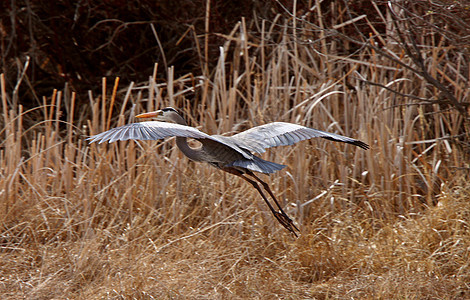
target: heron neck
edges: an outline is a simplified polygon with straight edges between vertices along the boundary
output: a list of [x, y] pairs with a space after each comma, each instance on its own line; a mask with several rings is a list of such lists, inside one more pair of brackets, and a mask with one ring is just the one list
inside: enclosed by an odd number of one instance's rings
[[[176, 144], [180, 151], [189, 158], [194, 161], [201, 161], [201, 154], [199, 149], [194, 149], [189, 146], [187, 142], [187, 138], [185, 137], [178, 137], [177, 135], [176, 140]], [[174, 122], [178, 124], [187, 126], [186, 122], [181, 116], [177, 115], [173, 118]]]
[[176, 144], [180, 151], [189, 158], [194, 161], [201, 161], [201, 157], [199, 149], [194, 149], [189, 146], [187, 142], [187, 138], [185, 137], [176, 137]]

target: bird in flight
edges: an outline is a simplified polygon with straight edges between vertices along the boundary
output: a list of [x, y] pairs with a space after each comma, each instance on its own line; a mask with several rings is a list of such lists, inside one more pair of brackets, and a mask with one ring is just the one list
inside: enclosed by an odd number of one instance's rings
[[[147, 121], [129, 124], [100, 133], [89, 138], [90, 143], [97, 142], [102, 143], [106, 141], [112, 142], [130, 140], [157, 140], [175, 136], [177, 147], [190, 159], [197, 162], [206, 162], [217, 168], [240, 177], [252, 185], [258, 192], [267, 204], [270, 210], [279, 223], [296, 236], [299, 231], [292, 220], [284, 211], [267, 183], [260, 179], [254, 172], [270, 174], [276, 172], [284, 168], [284, 165], [264, 160], [252, 153], [264, 153], [267, 148], [289, 145], [305, 140], [318, 137], [334, 141], [348, 143], [366, 150], [370, 147], [361, 141], [336, 134], [326, 132], [295, 124], [282, 122], [274, 122], [252, 128], [232, 136], [209, 135], [193, 127], [188, 126], [183, 117], [174, 108], [168, 107], [163, 109], [138, 115], [137, 118], [153, 118], [157, 121]], [[191, 138], [200, 142], [200, 146], [192, 148], [188, 145], [187, 138]], [[259, 184], [261, 185], [274, 201], [275, 207], [269, 202]]]

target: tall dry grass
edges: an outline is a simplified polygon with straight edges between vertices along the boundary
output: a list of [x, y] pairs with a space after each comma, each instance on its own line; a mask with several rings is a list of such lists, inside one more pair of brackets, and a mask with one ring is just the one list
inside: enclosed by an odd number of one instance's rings
[[[0, 159], [1, 272], [0, 292], [4, 298], [74, 298], [78, 299], [127, 298], [149, 299], [174, 298], [414, 298], [462, 298], [470, 296], [469, 221], [468, 153], [449, 137], [462, 136], [463, 116], [456, 110], [443, 111], [440, 105], [417, 105], [383, 87], [364, 84], [365, 79], [420, 98], [430, 98], [436, 92], [419, 76], [364, 47], [353, 59], [337, 54], [338, 43], [322, 43], [320, 47], [297, 42], [301, 34], [277, 19], [274, 23], [262, 22], [262, 35], [256, 38], [248, 33], [242, 20], [221, 45], [218, 65], [207, 77], [190, 75], [174, 79], [173, 69], [159, 70], [167, 75], [166, 83], [156, 83], [157, 68], [147, 83], [122, 87], [104, 80], [102, 95], [89, 95], [90, 106], [75, 106], [75, 94], [67, 90], [54, 92], [43, 99], [43, 105], [27, 112], [6, 93], [2, 74], [2, 121]], [[134, 114], [166, 106], [179, 107], [192, 125], [212, 134], [232, 133], [272, 121], [292, 122], [357, 138], [372, 145], [370, 151], [322, 140], [307, 141], [294, 146], [273, 149], [262, 157], [288, 166], [285, 170], [265, 178], [301, 230], [301, 237], [295, 240], [273, 219], [256, 191], [239, 179], [206, 166], [188, 161], [175, 147], [172, 139], [156, 142], [120, 142], [112, 144], [88, 145], [85, 137], [134, 120]], [[463, 62], [436, 63], [436, 54], [447, 50], [423, 47], [432, 70], [455, 70], [452, 66]], [[462, 99], [468, 99], [468, 77], [455, 76], [452, 82]], [[389, 52], [407, 62], [408, 58], [390, 45]], [[272, 43], [274, 36], [282, 35], [279, 43]]]

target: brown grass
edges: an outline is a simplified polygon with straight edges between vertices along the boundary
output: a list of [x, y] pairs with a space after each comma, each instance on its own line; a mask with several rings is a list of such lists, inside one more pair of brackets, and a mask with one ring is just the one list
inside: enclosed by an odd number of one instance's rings
[[[5, 91], [2, 75], [2, 109], [0, 155], [0, 210], [1, 226], [0, 293], [3, 299], [104, 299], [179, 299], [192, 298], [327, 299], [336, 298], [373, 299], [453, 299], [470, 297], [470, 212], [467, 151], [455, 138], [464, 135], [465, 117], [454, 109], [444, 110], [440, 104], [416, 105], [382, 87], [364, 84], [361, 78], [394, 88], [402, 93], [428, 99], [438, 96], [439, 92], [414, 73], [365, 48], [353, 58], [336, 56], [337, 43], [324, 43], [317, 48], [294, 41], [302, 34], [286, 26], [279, 43], [272, 43], [273, 28], [285, 24], [265, 24], [261, 39], [250, 39], [242, 21], [226, 39], [218, 64], [209, 77], [188, 76], [173, 78], [171, 68], [166, 83], [155, 83], [155, 75], [147, 83], [120, 89], [103, 82], [103, 96], [90, 95], [90, 107], [75, 107], [74, 93], [55, 91], [37, 109], [25, 112]], [[296, 240], [275, 222], [255, 190], [240, 180], [204, 165], [189, 162], [175, 147], [172, 139], [158, 142], [121, 142], [108, 145], [86, 144], [87, 136], [133, 120], [135, 113], [169, 105], [181, 108], [191, 124], [211, 133], [234, 132], [275, 120], [297, 123], [358, 138], [370, 144], [372, 149], [365, 151], [346, 145], [317, 140], [272, 150], [262, 157], [287, 165], [286, 169], [272, 176], [264, 176], [301, 230], [301, 236]], [[440, 79], [444, 83], [451, 83], [460, 100], [468, 99], [468, 77], [449, 73], [458, 72], [454, 65], [466, 64], [464, 55], [446, 63], [433, 63], [445, 49], [423, 48], [431, 67], [449, 75]], [[399, 48], [390, 47], [389, 51], [406, 62]]]

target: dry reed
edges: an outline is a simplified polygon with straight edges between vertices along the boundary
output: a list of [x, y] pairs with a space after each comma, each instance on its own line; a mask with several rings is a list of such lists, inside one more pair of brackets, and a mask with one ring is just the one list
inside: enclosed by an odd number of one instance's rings
[[[2, 123], [0, 150], [0, 190], [1, 244], [0, 293], [4, 298], [74, 298], [78, 299], [127, 298], [149, 299], [174, 298], [321, 298], [469, 298], [469, 195], [467, 153], [448, 137], [462, 135], [462, 117], [456, 110], [442, 111], [439, 105], [416, 106], [382, 87], [364, 84], [364, 79], [422, 98], [429, 98], [433, 90], [410, 71], [365, 48], [354, 59], [338, 56], [336, 43], [322, 43], [318, 49], [296, 42], [301, 33], [291, 34], [278, 18], [269, 26], [263, 22], [262, 40], [251, 39], [243, 21], [226, 38], [215, 70], [206, 70], [207, 76], [174, 78], [170, 67], [166, 83], [156, 83], [155, 72], [148, 82], [119, 89], [117, 79], [111, 90], [103, 80], [103, 95], [90, 95], [89, 115], [75, 105], [75, 94], [56, 90], [34, 111], [24, 111], [21, 105], [10, 105], [2, 74]], [[321, 140], [303, 142], [295, 146], [273, 149], [262, 157], [287, 165], [285, 170], [265, 178], [301, 228], [302, 236], [296, 240], [276, 223], [255, 191], [239, 179], [206, 166], [188, 161], [175, 147], [172, 139], [156, 142], [120, 142], [112, 144], [88, 145], [85, 137], [133, 120], [134, 114], [169, 105], [181, 108], [190, 123], [211, 134], [239, 131], [271, 121], [292, 122], [357, 138], [372, 145], [369, 151]], [[454, 76], [452, 82], [459, 97], [469, 99], [466, 78]], [[23, 123], [38, 109], [44, 116], [27, 129]], [[272, 44], [275, 26], [285, 28], [280, 43]], [[431, 62], [430, 67], [438, 73], [456, 69]], [[429, 61], [434, 62], [442, 49], [429, 49]], [[67, 121], [61, 119], [62, 111], [67, 111]]]

